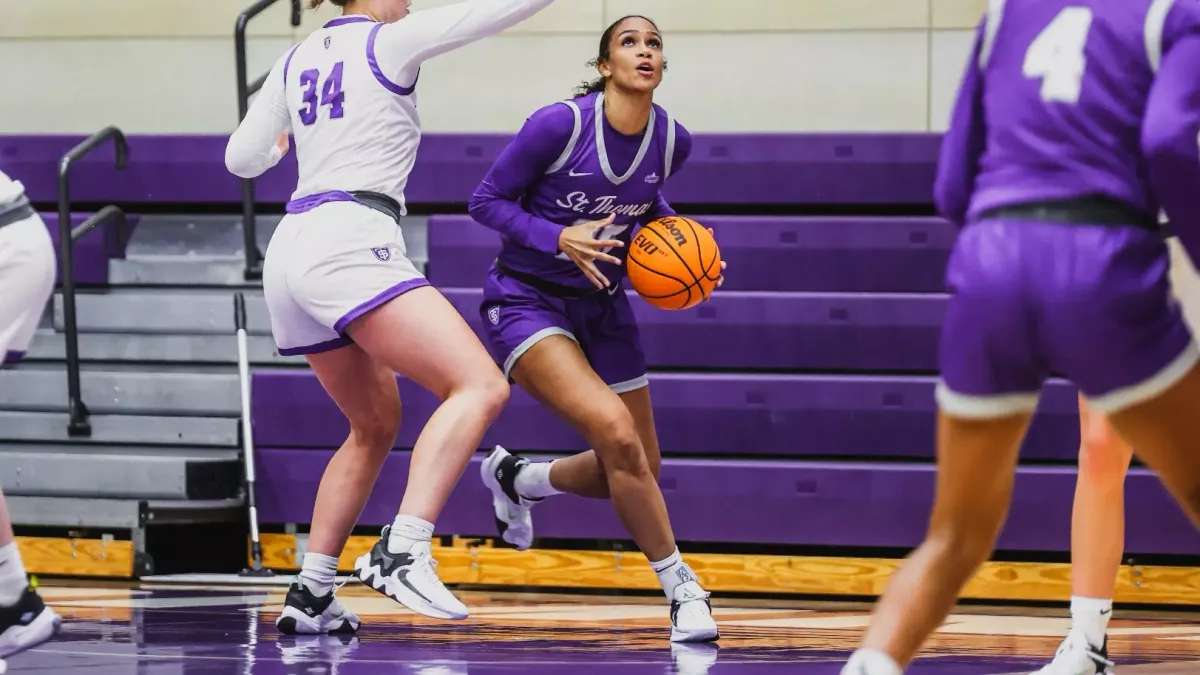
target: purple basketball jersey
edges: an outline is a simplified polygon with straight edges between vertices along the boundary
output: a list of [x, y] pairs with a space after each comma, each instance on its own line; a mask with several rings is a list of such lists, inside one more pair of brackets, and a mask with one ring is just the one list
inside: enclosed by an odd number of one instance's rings
[[[1011, 204], [1095, 196], [1109, 197], [1152, 215], [1158, 213], [1160, 201], [1145, 159], [1148, 110], [1153, 91], [1173, 84], [1157, 77], [1165, 56], [1200, 29], [1200, 3], [1190, 0], [991, 0], [988, 15], [980, 26], [974, 51], [945, 144], [937, 191], [939, 208], [956, 223], [992, 208]], [[1193, 156], [1200, 156], [1194, 133], [1185, 148]]]
[[[970, 222], [958, 240], [946, 275], [952, 294], [941, 338], [941, 407], [957, 414], [1001, 414], [1031, 409], [1044, 379], [1055, 372], [1075, 381], [1099, 412], [1110, 412], [1163, 390], [1200, 358], [1178, 310], [1169, 299], [1167, 251], [1160, 234], [1144, 226], [1163, 206], [1194, 258], [1200, 250], [1200, 219], [1193, 201], [1200, 190], [1200, 3], [1193, 0], [990, 0], [944, 142], [935, 197], [941, 214], [960, 225]], [[1036, 206], [1073, 201], [1077, 216], [1069, 222], [987, 213], [1001, 207]], [[1087, 204], [1122, 204], [1132, 215], [1125, 226], [1079, 215]]]
[[[558, 251], [557, 238], [562, 227], [615, 216], [613, 223], [596, 235], [600, 238], [620, 240], [628, 245], [634, 228], [658, 217], [675, 214], [660, 196], [661, 185], [680, 167], [690, 147], [690, 135], [662, 108], [654, 104], [646, 131], [633, 137], [618, 133], [606, 122], [601, 94], [594, 94], [554, 104], [535, 113], [472, 197], [471, 213], [480, 223], [501, 231], [504, 236], [498, 262], [507, 268], [562, 285], [582, 288], [591, 286], [574, 263]], [[598, 262], [599, 270], [615, 285], [624, 275], [624, 267]], [[624, 261], [628, 246], [607, 252]]]

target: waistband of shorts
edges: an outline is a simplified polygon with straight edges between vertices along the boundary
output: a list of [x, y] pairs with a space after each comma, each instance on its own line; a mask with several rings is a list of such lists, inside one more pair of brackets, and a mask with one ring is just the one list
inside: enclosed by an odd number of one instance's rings
[[608, 290], [593, 288], [578, 288], [547, 281], [531, 274], [517, 271], [509, 268], [498, 259], [494, 261], [494, 266], [501, 275], [509, 277], [545, 294], [562, 299], [584, 299], [610, 297], [620, 290], [620, 282], [614, 288]]
[[15, 201], [0, 206], [0, 228], [25, 220], [36, 215], [36, 212], [26, 197], [22, 196]]
[[288, 202], [286, 212], [290, 214], [296, 214], [308, 212], [326, 203], [351, 201], [356, 202], [380, 212], [386, 215], [398, 224], [401, 217], [401, 205], [394, 199], [381, 193], [366, 191], [326, 191], [299, 198]]
[[1163, 228], [1154, 216], [1124, 202], [1103, 196], [1091, 196], [1066, 200], [1029, 202], [996, 207], [980, 213], [974, 220], [1014, 219], [1065, 224], [1135, 227], [1157, 232]]

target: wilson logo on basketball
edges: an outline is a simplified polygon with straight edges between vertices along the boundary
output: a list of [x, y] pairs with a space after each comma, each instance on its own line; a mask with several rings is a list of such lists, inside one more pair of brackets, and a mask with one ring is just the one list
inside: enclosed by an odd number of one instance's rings
[[683, 232], [672, 219], [664, 219], [663, 226], [672, 237], [678, 246], [685, 246], [688, 242], [688, 241]]

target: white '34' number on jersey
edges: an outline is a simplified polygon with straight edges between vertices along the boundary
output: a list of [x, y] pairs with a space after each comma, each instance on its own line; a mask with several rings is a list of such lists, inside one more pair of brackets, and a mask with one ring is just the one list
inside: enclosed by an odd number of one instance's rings
[[1025, 55], [1022, 72], [1026, 78], [1040, 78], [1042, 83], [1040, 93], [1042, 101], [1074, 104], [1078, 102], [1086, 66], [1085, 48], [1093, 16], [1091, 9], [1084, 7], [1067, 7], [1062, 10], [1031, 43]]

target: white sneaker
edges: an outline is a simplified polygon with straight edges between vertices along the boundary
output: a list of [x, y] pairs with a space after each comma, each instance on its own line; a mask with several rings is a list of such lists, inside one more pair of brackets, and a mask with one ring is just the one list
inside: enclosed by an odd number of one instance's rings
[[712, 616], [710, 597], [696, 581], [690, 581], [675, 587], [671, 604], [672, 642], [710, 642], [719, 639], [718, 627]]
[[356, 559], [355, 573], [363, 583], [414, 611], [433, 618], [460, 620], [468, 617], [468, 608], [446, 588], [434, 570], [438, 563], [432, 556], [429, 543], [415, 545], [412, 551], [394, 554], [387, 550], [390, 526], [384, 528], [380, 539], [370, 551]]
[[36, 647], [52, 639], [60, 631], [62, 619], [54, 610], [45, 605], [39, 594], [28, 586], [14, 605], [0, 608], [0, 658], [4, 658]]
[[277, 628], [286, 635], [353, 634], [360, 628], [360, 619], [342, 605], [333, 592], [321, 597], [315, 596], [298, 576], [293, 581], [286, 596], [284, 608], [276, 622]]
[[495, 520], [497, 528], [502, 540], [512, 545], [518, 550], [528, 550], [532, 545], [534, 536], [530, 509], [540, 501], [521, 497], [516, 491], [515, 480], [518, 473], [530, 463], [527, 459], [510, 454], [506, 449], [500, 446], [496, 446], [481, 465], [481, 475], [484, 485], [492, 492]]
[[1055, 658], [1050, 663], [1032, 675], [1115, 675], [1114, 663], [1108, 659], [1107, 648], [1107, 639], [1099, 649], [1089, 644], [1088, 640], [1080, 633], [1072, 631], [1057, 650]]

